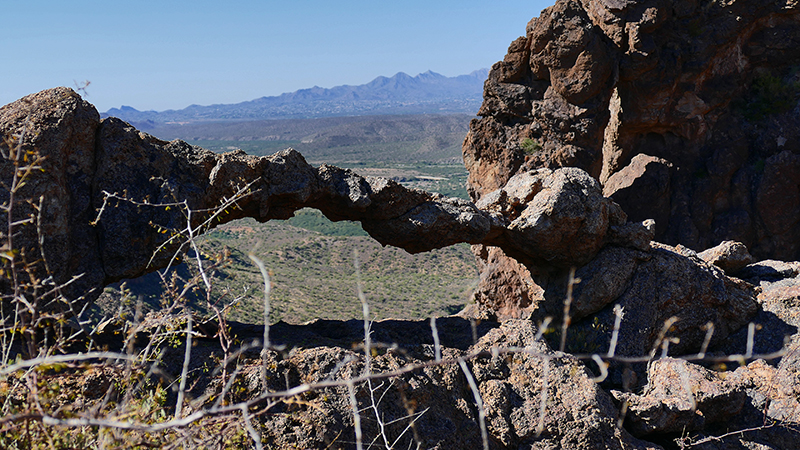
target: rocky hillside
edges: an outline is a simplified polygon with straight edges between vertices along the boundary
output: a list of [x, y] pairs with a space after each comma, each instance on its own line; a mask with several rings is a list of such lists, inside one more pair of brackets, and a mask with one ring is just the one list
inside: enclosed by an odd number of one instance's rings
[[[719, 423], [757, 429], [754, 439], [778, 442], [789, 440], [800, 403], [785, 389], [794, 389], [796, 336], [784, 350], [784, 337], [798, 332], [792, 301], [798, 266], [767, 261], [753, 264], [744, 245], [731, 243], [699, 255], [686, 248], [656, 243], [653, 221], [629, 222], [621, 207], [603, 195], [600, 183], [580, 168], [539, 169], [514, 175], [503, 187], [483, 196], [477, 204], [403, 187], [387, 179], [367, 177], [332, 166], [312, 167], [292, 149], [261, 158], [236, 151], [219, 155], [180, 141], [160, 141], [115, 118], [100, 120], [96, 110], [68, 88], [37, 93], [0, 109], [0, 128], [7, 137], [3, 149], [3, 197], [10, 218], [3, 244], [9, 250], [2, 281], [3, 311], [23, 311], [2, 317], [9, 329], [29, 330], [3, 346], [4, 355], [36, 355], [40, 348], [69, 353], [63, 357], [4, 364], [1, 374], [10, 374], [6, 420], [12, 433], [27, 420], [70, 426], [97, 425], [114, 430], [129, 429], [113, 417], [143, 414], [137, 396], [159, 396], [165, 425], [153, 425], [145, 415], [133, 430], [173, 432], [189, 424], [208, 434], [204, 419], [247, 409], [245, 417], [260, 424], [249, 439], [285, 446], [352, 448], [353, 438], [339, 440], [343, 432], [362, 443], [364, 434], [437, 448], [484, 444], [491, 449], [524, 445], [584, 448], [594, 441], [610, 448], [652, 448], [674, 444], [675, 433], [692, 430], [694, 439], [721, 434]], [[502, 278], [501, 265], [487, 263], [475, 306], [443, 321], [440, 336], [437, 322], [387, 321], [371, 324], [321, 321], [299, 329], [276, 324], [270, 341], [268, 327], [235, 325], [212, 294], [216, 269], [231, 255], [207, 256], [194, 237], [220, 224], [247, 216], [262, 221], [288, 217], [303, 207], [315, 207], [332, 220], [356, 220], [376, 241], [418, 253], [464, 241], [509, 256], [536, 281], [535, 295], [518, 296], [514, 277]], [[85, 358], [70, 351], [84, 347], [127, 348], [138, 370], [184, 380], [175, 395], [112, 382], [100, 391], [24, 393], [29, 379], [15, 368]], [[166, 279], [164, 310], [130, 322], [124, 313], [95, 323], [84, 312], [105, 284], [173, 265], [180, 258], [198, 266], [192, 280]], [[179, 314], [188, 291], [206, 300], [210, 318]], [[713, 364], [750, 363], [733, 378], [717, 376], [688, 359]], [[193, 348], [180, 331], [194, 322], [205, 344], [185, 354], [182, 368], [175, 348]], [[113, 379], [133, 369], [103, 363], [89, 367]], [[82, 397], [75, 422], [62, 414], [65, 399]], [[348, 414], [360, 405], [377, 413], [378, 425], [360, 424], [361, 413]], [[56, 410], [30, 413], [21, 397], [28, 395]], [[242, 345], [237, 371], [226, 367], [236, 342]], [[702, 386], [703, 395], [686, 400], [679, 386]], [[385, 416], [405, 425], [420, 428], [411, 434], [383, 422]], [[450, 328], [473, 331], [466, 340], [452, 341]], [[515, 317], [494, 331], [477, 325]], [[110, 416], [99, 420], [83, 414], [86, 406]], [[772, 392], [772, 379], [785, 379], [788, 387]], [[98, 398], [122, 398], [121, 411]], [[213, 400], [219, 395], [236, 405], [234, 410]], [[484, 296], [489, 282], [498, 287], [494, 297]], [[65, 383], [44, 368], [49, 383]], [[756, 335], [752, 319], [769, 331]], [[307, 423], [321, 421], [325, 417], [324, 428], [308, 428]], [[289, 407], [300, 394], [304, 408]], [[262, 413], [248, 411], [266, 402]], [[70, 376], [85, 376], [78, 367]], [[764, 397], [774, 402], [765, 410]]]
[[[603, 194], [617, 202], [633, 221], [655, 219], [656, 240], [700, 251], [726, 240], [742, 242], [756, 258], [800, 259], [800, 179], [797, 173], [800, 136], [800, 44], [800, 12], [796, 1], [665, 2], [649, 1], [560, 1], [529, 22], [525, 35], [512, 43], [504, 60], [492, 66], [478, 118], [472, 122], [463, 147], [464, 161], [469, 171], [468, 188], [475, 202], [509, 182], [512, 178], [541, 167], [580, 166], [602, 184]], [[494, 248], [477, 248], [476, 255], [485, 262], [484, 280], [477, 297], [481, 303], [503, 303], [512, 291], [523, 305], [539, 297], [537, 283], [524, 267]]]

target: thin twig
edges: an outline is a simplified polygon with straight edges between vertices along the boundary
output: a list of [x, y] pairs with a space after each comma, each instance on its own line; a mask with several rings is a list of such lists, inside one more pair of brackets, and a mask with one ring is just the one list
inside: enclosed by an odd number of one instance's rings
[[185, 354], [182, 368], [181, 377], [177, 398], [175, 414], [176, 418], [180, 418], [182, 410], [189, 365], [191, 356], [192, 340], [192, 319], [191, 315], [188, 315], [186, 331], [186, 343]]
[[434, 343], [434, 347], [435, 359], [437, 362], [441, 360], [441, 350], [438, 331], [436, 324], [436, 318], [431, 316], [430, 321], [430, 326], [433, 338]]
[[481, 433], [483, 448], [485, 450], [489, 450], [488, 439], [488, 434], [485, 421], [485, 407], [477, 385], [474, 378], [466, 364], [466, 362], [463, 358], [459, 358], [458, 362], [472, 391], [478, 411], [478, 416]]
[[356, 445], [357, 450], [363, 450], [362, 437], [361, 420], [355, 393], [355, 386], [352, 380], [347, 380], [346, 383], [353, 416]]
[[252, 251], [247, 255], [256, 265], [260, 270], [264, 283], [264, 311], [263, 315], [264, 329], [261, 355], [262, 361], [262, 370], [261, 374], [262, 392], [267, 392], [267, 364], [268, 350], [271, 346], [269, 333], [270, 321], [270, 299], [271, 285], [270, 278], [265, 265], [261, 259], [256, 256]]

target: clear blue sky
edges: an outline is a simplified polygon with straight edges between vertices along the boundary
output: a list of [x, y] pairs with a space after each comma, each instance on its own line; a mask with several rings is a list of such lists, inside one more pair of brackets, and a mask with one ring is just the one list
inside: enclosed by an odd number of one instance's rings
[[380, 75], [390, 76], [401, 71], [413, 76], [428, 69], [450, 77], [489, 67], [503, 57], [511, 40], [524, 34], [527, 21], [556, 0], [408, 0], [404, 1], [238, 0], [190, 1], [150, 0], [14, 0], [2, 4], [3, 25], [0, 29], [0, 47], [3, 51], [3, 65], [0, 86], [0, 105], [46, 88], [90, 81], [87, 99], [102, 111], [125, 104], [140, 110], [180, 109], [192, 104], [234, 103], [310, 87], [363, 84]]

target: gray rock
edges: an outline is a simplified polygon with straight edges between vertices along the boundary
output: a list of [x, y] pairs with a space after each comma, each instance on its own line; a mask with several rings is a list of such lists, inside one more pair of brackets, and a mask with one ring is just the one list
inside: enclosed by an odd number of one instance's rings
[[[660, 345], [659, 338], [665, 323], [672, 318], [676, 320], [666, 335], [670, 339], [678, 338], [668, 346], [671, 355], [690, 354], [699, 351], [705, 339], [707, 323], [714, 323], [711, 345], [719, 345], [757, 314], [759, 306], [755, 299], [757, 290], [749, 283], [727, 276], [717, 267], [707, 264], [698, 258], [681, 254], [680, 249], [653, 242], [653, 249], [647, 253], [639, 250], [607, 246], [593, 261], [577, 270], [576, 277], [581, 281], [573, 287], [573, 300], [569, 314], [575, 319], [587, 318], [573, 325], [569, 333], [575, 336], [591, 337], [575, 344], [574, 351], [607, 350], [615, 323], [614, 304], [622, 307], [623, 313], [616, 350], [617, 354], [629, 356], [644, 356]], [[538, 313], [539, 317], [546, 314], [559, 320], [563, 314], [563, 300], [566, 294], [567, 277], [563, 274], [560, 278], [548, 280], [542, 311]]]
[[[536, 329], [530, 322], [509, 320], [486, 334], [472, 349], [490, 351], [492, 347], [511, 347], [526, 348], [526, 352], [509, 359], [501, 357], [476, 361], [471, 366], [487, 410], [490, 433], [498, 436], [503, 444], [511, 448], [551, 449], [618, 448], [659, 448], [654, 445], [634, 439], [624, 430], [616, 426], [617, 411], [609, 395], [594, 382], [591, 373], [579, 362], [570, 356], [550, 350], [543, 342], [534, 340]], [[546, 387], [547, 395], [544, 417], [540, 414], [542, 391]]]
[[517, 218], [513, 219], [508, 227], [508, 237], [515, 249], [519, 249], [527, 255], [534, 255], [539, 264], [560, 267], [567, 267], [584, 264], [593, 258], [605, 244], [605, 239], [610, 226], [624, 224], [627, 218], [618, 206], [602, 196], [599, 184], [582, 170], [571, 168], [563, 168], [556, 171], [542, 182], [542, 190], [534, 196]]
[[737, 277], [748, 281], [754, 284], [768, 283], [788, 278], [796, 277], [800, 272], [800, 262], [794, 261], [788, 262], [773, 260], [763, 260], [746, 266], [737, 273]]
[[489, 194], [476, 204], [479, 208], [497, 213], [507, 226], [506, 236], [511, 245], [505, 247], [506, 251], [517, 256], [523, 263], [548, 267], [567, 267], [584, 264], [593, 258], [608, 241], [611, 228], [624, 226], [627, 217], [616, 204], [602, 196], [599, 184], [584, 171], [573, 168], [563, 168], [555, 171], [543, 170], [521, 173], [511, 179], [505, 187]]

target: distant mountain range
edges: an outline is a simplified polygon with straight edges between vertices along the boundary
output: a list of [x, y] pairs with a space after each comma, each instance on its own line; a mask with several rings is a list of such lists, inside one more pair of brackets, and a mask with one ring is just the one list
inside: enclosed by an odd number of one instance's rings
[[103, 117], [114, 116], [135, 124], [186, 123], [205, 121], [233, 120], [237, 121], [252, 120], [393, 114], [476, 113], [482, 101], [483, 84], [488, 75], [488, 69], [479, 69], [467, 75], [447, 77], [429, 70], [414, 77], [401, 72], [389, 78], [381, 76], [364, 85], [353, 86], [347, 85], [325, 88], [315, 87], [234, 104], [220, 104], [207, 106], [193, 105], [180, 110], [154, 111], [139, 111], [127, 105], [104, 112]]

